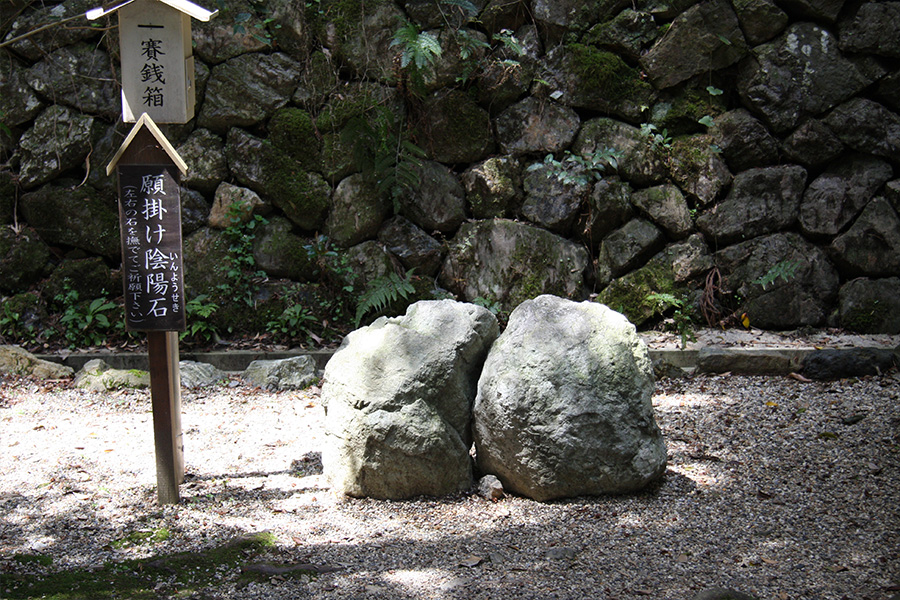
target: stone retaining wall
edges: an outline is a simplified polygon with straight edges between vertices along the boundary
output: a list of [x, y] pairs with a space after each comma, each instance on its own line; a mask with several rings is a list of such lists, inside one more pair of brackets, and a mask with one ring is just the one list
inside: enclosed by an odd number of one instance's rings
[[[509, 309], [544, 292], [580, 299], [593, 294], [640, 325], [683, 300], [714, 322], [734, 323], [745, 312], [754, 326], [775, 329], [833, 325], [863, 332], [900, 332], [900, 180], [893, 178], [900, 159], [900, 2], [776, 0], [556, 0], [444, 2], [421, 0], [356, 3], [343, 0], [250, 2], [225, 0], [210, 24], [193, 24], [199, 107], [193, 122], [165, 129], [191, 170], [183, 182], [185, 261], [190, 295], [211, 292], [220, 281], [227, 210], [238, 198], [268, 222], [255, 237], [254, 257], [273, 283], [315, 282], [320, 275], [304, 250], [320, 232], [343, 252], [360, 288], [393, 268], [413, 269], [463, 300], [482, 299]], [[76, 260], [115, 271], [120, 261], [114, 182], [103, 169], [128, 130], [119, 118], [117, 36], [114, 17], [102, 24], [73, 21], [0, 49], [0, 224], [0, 270], [0, 293], [11, 296], [32, 288], [53, 289], [54, 272]], [[0, 37], [7, 40], [55, 19], [76, 15], [96, 3], [73, 0], [61, 3], [16, 1], [0, 6]]]

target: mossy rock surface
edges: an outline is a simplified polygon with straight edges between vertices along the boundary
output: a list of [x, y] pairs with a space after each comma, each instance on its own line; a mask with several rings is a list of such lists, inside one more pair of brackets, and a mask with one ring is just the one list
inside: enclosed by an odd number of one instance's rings
[[657, 304], [650, 299], [651, 294], [670, 294], [677, 297], [683, 294], [685, 290], [681, 289], [676, 285], [675, 276], [670, 265], [657, 257], [643, 267], [612, 281], [597, 297], [597, 301], [623, 314], [638, 327], [657, 314]]
[[554, 72], [557, 86], [565, 93], [564, 99], [573, 107], [611, 113], [636, 122], [641, 119], [646, 106], [651, 106], [657, 95], [650, 85], [642, 80], [640, 70], [630, 66], [619, 55], [586, 44], [571, 43], [560, 47], [551, 52], [548, 58], [550, 66]]
[[273, 217], [268, 223], [261, 228], [254, 242], [253, 256], [258, 266], [271, 276], [291, 279], [297, 281], [309, 281], [314, 278], [317, 267], [306, 248], [312, 241], [293, 233], [293, 225], [286, 219], [282, 217]]
[[121, 252], [119, 230], [118, 208], [115, 198], [86, 186], [78, 187], [73, 181], [71, 185], [47, 185], [36, 191], [23, 195], [20, 201], [20, 209], [27, 220], [48, 244], [69, 246], [110, 258], [118, 258]]
[[83, 300], [104, 297], [117, 297], [123, 293], [121, 279], [114, 278], [109, 268], [103, 259], [95, 257], [85, 259], [64, 261], [59, 264], [43, 286], [43, 294], [48, 301], [53, 299], [69, 290], [77, 292], [79, 298]]
[[320, 168], [320, 159], [321, 143], [316, 134], [316, 128], [310, 114], [306, 111], [298, 108], [290, 107], [278, 110], [268, 122], [269, 138], [275, 148], [283, 152], [298, 162], [305, 169], [312, 170]]
[[503, 310], [510, 311], [523, 301], [546, 293], [581, 301], [584, 294], [583, 273], [588, 264], [587, 252], [582, 246], [539, 228], [505, 219], [496, 219], [464, 223], [452, 241], [439, 278], [440, 284], [466, 301], [474, 301], [477, 297], [500, 305]]
[[48, 246], [42, 241], [34, 230], [29, 229], [25, 230], [18, 235], [9, 228], [3, 226], [0, 230], [0, 291], [7, 293], [14, 293], [23, 291], [51, 270], [50, 261], [51, 255]]
[[225, 269], [228, 262], [228, 252], [229, 242], [222, 232], [207, 227], [199, 230], [183, 239], [183, 260], [185, 271], [185, 285], [186, 295], [188, 299], [204, 294], [211, 297], [216, 297], [218, 293], [218, 285], [225, 281]]
[[317, 231], [323, 227], [330, 206], [332, 189], [320, 174], [305, 171], [300, 164], [283, 154], [276, 154], [273, 161], [264, 165], [267, 180], [266, 191], [276, 206], [281, 209], [287, 218], [302, 229], [308, 231]]

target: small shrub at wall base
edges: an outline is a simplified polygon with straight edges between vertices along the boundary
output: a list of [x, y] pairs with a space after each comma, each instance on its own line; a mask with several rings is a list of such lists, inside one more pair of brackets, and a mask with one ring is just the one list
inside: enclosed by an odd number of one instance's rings
[[696, 341], [694, 329], [693, 308], [685, 301], [667, 293], [654, 293], [647, 296], [647, 300], [656, 305], [656, 313], [662, 315], [672, 309], [671, 317], [673, 325], [681, 339], [680, 349], [684, 349], [689, 341]]
[[293, 304], [285, 309], [277, 319], [271, 320], [267, 323], [267, 331], [275, 336], [276, 340], [287, 342], [304, 337], [313, 339], [318, 338], [309, 328], [310, 326], [318, 323], [318, 319], [306, 306], [299, 304]]
[[64, 337], [68, 342], [70, 348], [82, 346], [98, 346], [107, 341], [108, 336], [119, 330], [124, 330], [124, 323], [121, 317], [115, 318], [114, 313], [121, 310], [119, 306], [104, 297], [94, 299], [90, 301], [79, 301], [79, 296], [77, 291], [70, 289], [66, 286], [64, 292], [56, 296], [55, 300], [62, 308], [62, 315], [59, 321]]
[[185, 314], [187, 326], [185, 331], [181, 332], [179, 337], [181, 341], [193, 342], [212, 342], [218, 338], [218, 332], [216, 327], [210, 319], [219, 308], [218, 304], [210, 301], [208, 295], [202, 294], [185, 303]]

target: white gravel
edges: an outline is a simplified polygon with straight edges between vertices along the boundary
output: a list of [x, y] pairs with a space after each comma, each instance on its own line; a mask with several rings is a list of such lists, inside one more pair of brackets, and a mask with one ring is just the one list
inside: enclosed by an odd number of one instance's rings
[[[474, 495], [396, 502], [337, 497], [322, 476], [319, 456], [323, 442], [317, 389], [299, 393], [268, 393], [242, 386], [183, 392], [183, 422], [187, 476], [180, 506], [158, 506], [149, 392], [86, 393], [58, 384], [0, 378], [0, 574], [32, 568], [12, 559], [16, 553], [52, 555], [54, 569], [100, 566], [109, 561], [208, 548], [249, 532], [272, 531], [279, 542], [264, 559], [275, 565], [311, 563], [339, 568], [312, 581], [272, 580], [238, 588], [236, 571], [221, 572], [219, 583], [194, 598], [646, 598], [687, 599], [709, 587], [729, 587], [764, 599], [883, 600], [900, 590], [900, 380], [897, 376], [808, 383], [789, 378], [724, 376], [661, 381], [654, 399], [658, 421], [667, 439], [670, 461], [663, 481], [640, 495], [578, 499], [544, 504], [512, 496], [493, 503]], [[151, 531], [164, 527], [172, 534], [168, 540], [116, 549], [111, 544], [136, 531]], [[160, 598], [176, 597], [178, 591], [159, 585]]]

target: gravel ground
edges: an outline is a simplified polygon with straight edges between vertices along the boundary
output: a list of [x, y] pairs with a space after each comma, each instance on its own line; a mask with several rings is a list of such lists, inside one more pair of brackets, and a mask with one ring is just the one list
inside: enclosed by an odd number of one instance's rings
[[[889, 599], [900, 589], [900, 378], [896, 375], [832, 382], [805, 382], [790, 378], [710, 376], [660, 381], [654, 399], [657, 418], [668, 442], [669, 462], [663, 481], [641, 494], [618, 497], [579, 498], [544, 504], [512, 496], [493, 503], [475, 494], [397, 502], [342, 498], [331, 492], [321, 473], [322, 413], [316, 388], [300, 393], [268, 393], [239, 384], [183, 393], [182, 419], [188, 475], [179, 506], [157, 505], [149, 392], [86, 393], [62, 384], [0, 378], [0, 573], [17, 573], [40, 568], [12, 559], [17, 553], [53, 556], [52, 570], [100, 566], [111, 561], [205, 549], [250, 532], [270, 531], [278, 542], [262, 559], [277, 566], [311, 562], [328, 571], [309, 582], [274, 577], [261, 583], [239, 584], [237, 568], [218, 573], [218, 584], [191, 597], [217, 598], [645, 598], [688, 599], [709, 587], [728, 587], [766, 599]], [[169, 539], [118, 548], [117, 539], [165, 527]], [[178, 591], [160, 582], [159, 598], [175, 597]]]

